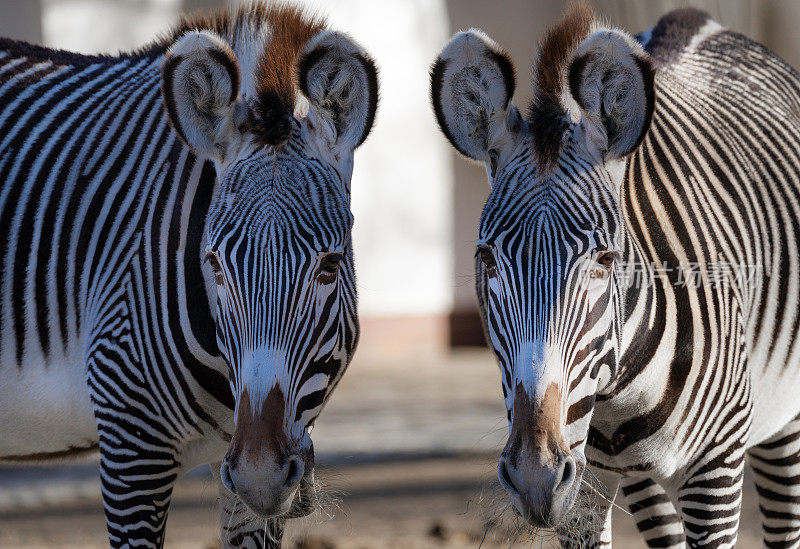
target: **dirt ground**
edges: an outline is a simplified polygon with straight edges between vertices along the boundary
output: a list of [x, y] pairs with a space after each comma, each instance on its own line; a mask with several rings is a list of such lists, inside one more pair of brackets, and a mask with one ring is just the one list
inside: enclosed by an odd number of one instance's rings
[[[283, 545], [289, 549], [432, 549], [479, 548], [508, 548], [510, 544], [485, 534], [484, 520], [500, 490], [496, 477], [496, 460], [508, 435], [497, 367], [487, 351], [456, 352], [447, 356], [380, 359], [361, 356], [349, 369], [313, 432], [318, 464], [317, 475], [341, 501], [339, 508], [329, 506], [330, 517], [320, 514], [291, 524]], [[74, 467], [13, 469], [0, 467], [0, 549], [90, 549], [107, 547], [96, 464]], [[167, 526], [166, 549], [216, 549], [218, 530], [215, 488], [206, 469], [189, 474], [176, 488]], [[752, 483], [746, 478], [747, 487], [738, 548], [760, 547], [758, 510]], [[618, 548], [645, 548], [629, 516], [617, 511], [614, 526], [614, 545]], [[513, 543], [510, 547], [553, 547], [552, 535], [545, 534], [534, 541]]]
[[[485, 538], [484, 518], [498, 492], [494, 477], [494, 459], [487, 456], [429, 458], [320, 468], [319, 476], [341, 500], [339, 508], [329, 506], [330, 518], [318, 514], [295, 523], [289, 529], [283, 546], [292, 549], [449, 549], [482, 547], [487, 549], [505, 547], [555, 547], [551, 534], [544, 533], [534, 540], [510, 544], [491, 532]], [[67, 506], [54, 506], [38, 510], [0, 513], [0, 548], [19, 549], [99, 549], [107, 546], [104, 523], [99, 499], [86, 497]], [[183, 480], [176, 491], [168, 522], [166, 549], [215, 549], [217, 545], [217, 514], [215, 504], [216, 489], [210, 479], [194, 477]], [[754, 492], [748, 483], [743, 520], [738, 548], [761, 547], [758, 535], [758, 518]], [[614, 517], [614, 546], [621, 548], [645, 548], [630, 518], [620, 511]]]

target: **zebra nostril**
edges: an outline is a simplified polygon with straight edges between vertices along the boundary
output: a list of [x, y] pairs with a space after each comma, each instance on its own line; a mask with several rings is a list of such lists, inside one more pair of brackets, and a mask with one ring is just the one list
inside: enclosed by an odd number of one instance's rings
[[561, 463], [559, 469], [557, 481], [555, 483], [553, 492], [557, 493], [567, 489], [570, 487], [575, 479], [577, 470], [574, 459], [570, 456], [567, 456]]
[[237, 494], [236, 487], [231, 477], [230, 465], [226, 459], [222, 463], [220, 470], [220, 477], [222, 482], [228, 490], [232, 492], [233, 494]]
[[516, 494], [519, 494], [519, 492], [511, 477], [507, 467], [506, 459], [503, 457], [501, 457], [498, 463], [498, 475], [501, 485], [507, 490]]
[[289, 457], [286, 469], [287, 471], [286, 477], [284, 483], [284, 487], [291, 488], [298, 484], [304, 475], [304, 468], [303, 461], [297, 456], [294, 455]]

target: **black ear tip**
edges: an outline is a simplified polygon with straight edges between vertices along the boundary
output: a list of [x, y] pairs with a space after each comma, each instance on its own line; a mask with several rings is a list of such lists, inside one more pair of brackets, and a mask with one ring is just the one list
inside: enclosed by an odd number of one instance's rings
[[228, 73], [231, 84], [231, 90], [230, 103], [233, 103], [239, 95], [241, 84], [241, 76], [238, 62], [233, 53], [217, 49], [211, 49], [208, 52], [211, 57], [224, 68]]
[[568, 83], [570, 92], [580, 108], [586, 108], [583, 99], [580, 94], [580, 85], [584, 70], [589, 60], [589, 54], [585, 54], [574, 58], [569, 67], [568, 76]]
[[360, 54], [356, 57], [366, 73], [367, 92], [368, 96], [367, 115], [362, 134], [357, 142], [356, 147], [360, 146], [367, 138], [374, 124], [379, 101], [379, 79], [377, 66], [373, 59], [367, 54]]
[[[368, 136], [374, 123], [379, 99], [378, 69], [374, 60], [362, 49], [345, 35], [339, 33], [324, 38], [303, 54], [297, 63], [297, 76], [299, 89], [310, 101], [327, 114], [332, 120], [337, 132], [341, 135], [346, 135], [346, 142], [354, 148], [360, 146]], [[345, 74], [359, 86], [363, 86], [363, 104], [347, 104], [348, 97], [338, 97], [339, 90], [329, 90], [327, 84], [335, 73]]]
[[431, 85], [430, 88], [430, 98], [437, 122], [441, 130], [445, 136], [461, 154], [468, 156], [466, 152], [460, 147], [458, 142], [453, 134], [449, 129], [443, 107], [441, 103], [442, 91], [444, 84], [444, 78], [448, 63], [446, 59], [437, 57], [430, 70]]
[[646, 98], [646, 110], [642, 130], [632, 149], [633, 150], [639, 147], [644, 140], [650, 127], [655, 109], [656, 96], [655, 87], [655, 79], [656, 69], [650, 57], [647, 55], [643, 57], [636, 56], [635, 59], [637, 65], [641, 72], [644, 85], [644, 90]]
[[429, 73], [430, 75], [430, 95], [431, 101], [435, 104], [441, 92], [444, 74], [446, 67], [446, 62], [447, 61], [438, 56], [431, 66]]
[[162, 71], [162, 94], [164, 106], [169, 120], [182, 140], [188, 144], [189, 142], [182, 128], [178, 114], [178, 108], [174, 93], [174, 77], [175, 69], [182, 60], [182, 56], [176, 55], [165, 59], [161, 69]]
[[491, 58], [497, 65], [502, 75], [506, 92], [506, 106], [512, 98], [515, 91], [516, 83], [516, 73], [514, 65], [508, 53], [503, 50], [497, 51], [487, 48], [487, 56]]

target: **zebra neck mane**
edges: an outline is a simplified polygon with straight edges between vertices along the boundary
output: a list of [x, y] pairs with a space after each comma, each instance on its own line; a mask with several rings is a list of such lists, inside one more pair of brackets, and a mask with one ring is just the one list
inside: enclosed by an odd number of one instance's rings
[[578, 47], [599, 25], [591, 8], [587, 3], [570, 4], [562, 21], [547, 30], [533, 65], [533, 95], [528, 111], [528, 120], [532, 133], [537, 137], [533, 141], [536, 160], [545, 172], [557, 163], [562, 146], [563, 136], [568, 127], [566, 122], [567, 108], [571, 101], [568, 88], [567, 71], [574, 52]]
[[59, 66], [82, 67], [98, 64], [112, 65], [118, 63], [131, 60], [137, 60], [150, 57], [156, 58], [166, 52], [166, 46], [159, 48], [155, 45], [130, 52], [124, 52], [116, 55], [104, 54], [85, 54], [43, 46], [13, 39], [0, 37], [0, 51], [9, 54], [15, 58], [26, 58], [33, 61], [50, 62]]

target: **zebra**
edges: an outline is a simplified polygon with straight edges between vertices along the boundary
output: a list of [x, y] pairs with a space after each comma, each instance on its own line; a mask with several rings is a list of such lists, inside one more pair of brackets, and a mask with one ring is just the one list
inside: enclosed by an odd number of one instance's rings
[[[499, 365], [509, 427], [509, 437], [498, 462], [498, 476], [516, 511], [535, 527], [558, 527], [562, 545], [611, 546], [611, 507], [620, 486], [650, 547], [734, 547], [737, 537], [745, 461], [748, 455], [759, 493], [764, 543], [771, 548], [800, 546], [800, 301], [800, 249], [800, 75], [768, 49], [718, 24], [702, 11], [688, 8], [667, 13], [652, 30], [635, 36], [599, 22], [589, 7], [577, 5], [545, 34], [533, 66], [533, 99], [525, 116], [514, 105], [515, 71], [510, 56], [480, 29], [457, 33], [436, 59], [430, 71], [432, 108], [443, 133], [461, 155], [485, 165], [491, 189], [480, 219], [476, 258], [476, 289], [487, 338]], [[601, 524], [588, 527], [572, 509], [582, 485], [595, 500]]]
[[114, 56], [86, 56], [4, 39], [0, 43], [0, 461], [10, 463], [51, 462], [99, 452], [101, 488], [111, 547], [162, 547], [171, 493], [176, 481], [190, 468], [209, 463], [219, 484], [222, 545], [226, 547], [280, 547], [284, 520], [309, 514], [316, 507], [311, 428], [352, 357], [359, 337], [351, 231], [350, 188], [355, 150], [369, 136], [378, 104], [377, 66], [365, 50], [346, 34], [327, 28], [325, 20], [288, 5], [255, 3], [213, 14], [184, 17], [166, 36], [139, 50]]

